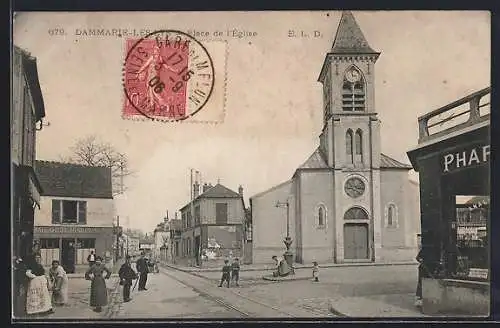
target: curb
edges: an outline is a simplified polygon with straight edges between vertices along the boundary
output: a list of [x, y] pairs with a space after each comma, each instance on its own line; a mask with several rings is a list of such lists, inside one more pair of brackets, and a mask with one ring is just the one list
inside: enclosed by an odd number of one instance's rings
[[330, 300], [329, 305], [329, 309], [330, 313], [331, 313], [336, 316], [339, 317], [348, 317], [347, 315], [336, 310], [333, 306], [332, 302]]
[[[414, 261], [409, 262], [382, 263], [350, 263], [328, 264], [320, 265], [320, 268], [345, 267], [351, 267], [374, 266], [390, 266], [413, 265], [417, 265], [418, 263]], [[161, 265], [185, 272], [191, 272], [189, 273], [197, 272], [201, 273], [206, 272], [220, 272], [220, 269], [214, 268], [205, 268], [207, 269], [200, 268], [196, 268], [182, 267], [166, 263], [162, 263]], [[242, 268], [239, 272], [260, 271], [270, 271], [274, 268]], [[300, 264], [293, 267], [297, 270], [304, 269], [311, 269], [314, 267], [311, 265], [300, 265]]]
[[279, 282], [298, 281], [306, 280], [310, 280], [313, 278], [309, 277], [293, 277], [293, 276], [286, 279], [284, 278], [275, 277], [269, 276], [262, 276], [263, 280]]

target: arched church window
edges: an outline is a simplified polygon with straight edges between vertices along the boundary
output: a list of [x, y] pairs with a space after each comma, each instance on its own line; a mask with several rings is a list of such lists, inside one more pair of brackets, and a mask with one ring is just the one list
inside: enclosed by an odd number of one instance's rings
[[324, 224], [324, 211], [323, 207], [319, 207], [318, 212], [318, 224], [319, 226], [323, 226]]
[[353, 163], [353, 134], [352, 130], [348, 129], [346, 133], [346, 148], [347, 162], [352, 163]]
[[356, 67], [352, 66], [346, 72], [344, 76], [343, 84], [342, 89], [342, 105], [343, 111], [365, 111], [365, 83], [363, 77], [361, 73]]
[[367, 220], [369, 219], [368, 215], [365, 210], [359, 207], [353, 207], [346, 211], [346, 212], [344, 215], [344, 220]]
[[386, 227], [396, 227], [398, 226], [397, 213], [397, 209], [395, 205], [394, 204], [389, 204], [387, 207]]
[[363, 148], [362, 150], [363, 145], [362, 138], [362, 133], [361, 129], [358, 129], [355, 134], [355, 147], [356, 161], [358, 162], [362, 162], [363, 158], [362, 157]]

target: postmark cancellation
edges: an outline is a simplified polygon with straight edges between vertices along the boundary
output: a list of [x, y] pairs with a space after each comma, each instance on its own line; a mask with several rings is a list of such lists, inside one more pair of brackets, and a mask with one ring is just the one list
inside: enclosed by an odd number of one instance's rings
[[150, 33], [142, 38], [125, 38], [125, 56], [122, 79], [124, 91], [124, 101], [122, 111], [122, 117], [126, 119], [141, 120], [152, 120], [166, 122], [223, 123], [225, 114], [227, 46], [227, 41], [199, 41], [190, 35], [181, 31], [171, 30], [161, 30]]

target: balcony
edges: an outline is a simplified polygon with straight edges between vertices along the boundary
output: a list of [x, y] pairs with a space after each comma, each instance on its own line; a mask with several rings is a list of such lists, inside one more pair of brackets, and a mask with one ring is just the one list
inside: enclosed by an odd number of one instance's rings
[[474, 129], [490, 125], [490, 101], [491, 87], [487, 87], [447, 105], [426, 114], [418, 118], [419, 130], [419, 144], [436, 142], [444, 139], [448, 136], [474, 130]]

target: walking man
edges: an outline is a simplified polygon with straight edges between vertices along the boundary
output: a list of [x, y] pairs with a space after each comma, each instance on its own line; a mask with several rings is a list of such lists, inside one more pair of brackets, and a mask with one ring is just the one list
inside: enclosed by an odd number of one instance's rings
[[142, 252], [139, 259], [137, 260], [136, 264], [136, 268], [140, 275], [138, 286], [138, 291], [147, 290], [145, 286], [146, 286], [148, 271], [148, 262], [144, 255], [144, 252]]
[[130, 262], [130, 256], [128, 255], [127, 254], [125, 263], [120, 267], [119, 272], [120, 283], [123, 287], [123, 300], [124, 302], [128, 302], [131, 300], [130, 295], [130, 289], [132, 285], [132, 280], [133, 280], [138, 278], [136, 273], [132, 268]]
[[87, 259], [89, 266], [90, 267], [92, 267], [95, 262], [95, 255], [93, 249], [88, 256]]

